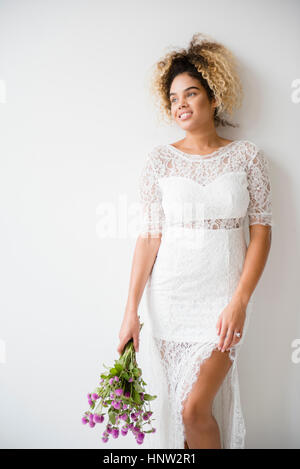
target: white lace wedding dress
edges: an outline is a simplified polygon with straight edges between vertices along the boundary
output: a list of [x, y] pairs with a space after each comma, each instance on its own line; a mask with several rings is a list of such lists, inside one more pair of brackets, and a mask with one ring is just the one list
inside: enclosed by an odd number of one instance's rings
[[[261, 149], [249, 140], [236, 140], [206, 156], [187, 154], [169, 144], [158, 145], [150, 151], [143, 167], [140, 182], [140, 198], [143, 210], [141, 236], [147, 236], [162, 233], [161, 243], [146, 288], [147, 316], [141, 318], [144, 325], [140, 335], [140, 353], [137, 357], [147, 383], [146, 390], [158, 398], [149, 402], [153, 411], [155, 433], [147, 434], [142, 447], [149, 448], [183, 449], [186, 437], [182, 417], [182, 409], [189, 393], [198, 376], [201, 364], [208, 358], [219, 343], [216, 325], [219, 316], [230, 300], [237, 286], [242, 272], [247, 246], [245, 235], [245, 222], [272, 226], [271, 188], [269, 176], [269, 163]], [[238, 354], [246, 333], [253, 305], [252, 299], [248, 302], [242, 340], [229, 350], [232, 365], [216, 395], [213, 404], [213, 412], [220, 430], [222, 449], [245, 448], [245, 424], [241, 406], [237, 364]]]

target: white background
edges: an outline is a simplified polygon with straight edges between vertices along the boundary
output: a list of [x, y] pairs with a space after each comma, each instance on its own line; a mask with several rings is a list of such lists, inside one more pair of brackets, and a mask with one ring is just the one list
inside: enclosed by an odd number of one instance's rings
[[[135, 237], [122, 232], [121, 221], [125, 207], [138, 202], [138, 178], [148, 151], [156, 144], [176, 142], [185, 135], [175, 126], [160, 125], [147, 88], [150, 68], [171, 47], [187, 47], [193, 33], [203, 32], [228, 46], [238, 58], [245, 94], [244, 106], [233, 118], [241, 127], [217, 130], [220, 136], [232, 139], [250, 139], [263, 149], [270, 161], [275, 225], [269, 259], [255, 293], [256, 308], [240, 355], [239, 368], [241, 396], [247, 430], [246, 445], [250, 448], [300, 448], [300, 362], [292, 342], [300, 338], [299, 299], [299, 169], [299, 91], [291, 87], [294, 80], [300, 79], [299, 44], [300, 3], [296, 0], [206, 1], [72, 1], [62, 0], [18, 1], [0, 1], [0, 69], [1, 91], [0, 116], [0, 285], [1, 397], [0, 402], [1, 448], [134, 448], [138, 447], [131, 434], [105, 444], [100, 439], [105, 424], [90, 428], [81, 424], [82, 413], [88, 409], [86, 394], [94, 389], [104, 364], [111, 365], [117, 357], [118, 335], [126, 302]], [[115, 210], [117, 231], [104, 240], [99, 233], [99, 209], [105, 201]], [[144, 298], [139, 313], [144, 316]]]

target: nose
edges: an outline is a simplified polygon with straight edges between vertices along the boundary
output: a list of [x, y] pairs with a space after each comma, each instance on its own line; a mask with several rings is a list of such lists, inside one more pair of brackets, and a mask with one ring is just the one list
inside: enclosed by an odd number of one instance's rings
[[177, 110], [177, 112], [178, 114], [182, 112], [183, 110], [187, 108], [186, 104], [184, 103], [179, 103]]
[[179, 108], [186, 107], [186, 104], [184, 98], [181, 102], [180, 100], [178, 106]]

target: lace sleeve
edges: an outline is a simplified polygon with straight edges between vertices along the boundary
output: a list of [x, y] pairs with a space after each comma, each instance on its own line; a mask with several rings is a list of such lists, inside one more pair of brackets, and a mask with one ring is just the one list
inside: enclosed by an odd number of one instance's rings
[[248, 168], [248, 187], [250, 199], [248, 209], [249, 225], [259, 224], [272, 226], [274, 225], [272, 215], [272, 197], [271, 184], [269, 174], [269, 162], [261, 149], [258, 149], [254, 156], [249, 163]]
[[152, 153], [149, 153], [140, 176], [139, 189], [142, 212], [140, 234], [143, 237], [159, 237], [160, 233], [162, 233], [163, 225], [165, 220], [165, 216], [162, 205], [162, 197], [161, 190], [158, 183], [158, 177], [154, 166]]

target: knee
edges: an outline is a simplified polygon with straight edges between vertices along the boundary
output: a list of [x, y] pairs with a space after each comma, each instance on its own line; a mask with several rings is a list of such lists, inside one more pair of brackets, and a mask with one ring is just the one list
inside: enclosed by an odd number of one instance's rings
[[182, 417], [185, 427], [192, 428], [197, 427], [198, 429], [203, 428], [207, 428], [211, 423], [212, 416], [211, 409], [210, 405], [201, 404], [197, 403], [198, 404], [192, 404], [184, 406], [182, 413]]

